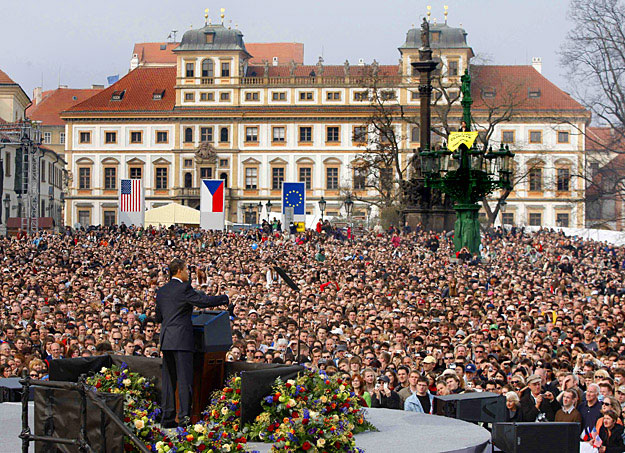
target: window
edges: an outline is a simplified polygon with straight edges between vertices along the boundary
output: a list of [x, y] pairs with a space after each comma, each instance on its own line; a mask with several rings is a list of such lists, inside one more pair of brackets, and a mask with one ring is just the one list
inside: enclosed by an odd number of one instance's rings
[[273, 127], [272, 130], [272, 141], [275, 142], [285, 142], [285, 127]]
[[565, 227], [565, 228], [569, 227], [570, 217], [569, 213], [556, 213], [556, 226], [561, 227]]
[[313, 92], [309, 91], [305, 91], [307, 92], [300, 92], [299, 95], [299, 100], [302, 101], [312, 101], [313, 99]]
[[230, 92], [220, 92], [220, 101], [225, 102], [230, 101]]
[[353, 100], [356, 101], [367, 101], [368, 99], [368, 92], [366, 91], [355, 91], [353, 94]]
[[310, 167], [300, 167], [299, 170], [299, 182], [304, 182], [306, 190], [311, 190], [312, 188], [312, 168]]
[[61, 132], [60, 134], [59, 141], [60, 144], [65, 144], [65, 139], [66, 137], [65, 132]]
[[515, 131], [507, 130], [506, 131], [502, 131], [502, 143], [505, 143], [510, 144], [514, 143], [515, 137]]
[[459, 64], [457, 60], [450, 60], [452, 61], [448, 61], [448, 76], [450, 77], [454, 77], [458, 76], [459, 72]]
[[528, 91], [528, 97], [531, 98], [540, 98], [541, 94], [541, 90], [538, 88], [530, 88]]
[[245, 95], [245, 100], [248, 101], [259, 101], [259, 99], [260, 95], [258, 91], [253, 91], [255, 92], [246, 92]]
[[225, 143], [229, 141], [229, 129], [226, 127], [221, 127], [220, 132], [220, 141], [221, 143]]
[[420, 93], [417, 91], [411, 91], [411, 100], [418, 100], [420, 96]]
[[366, 142], [367, 138], [367, 128], [363, 126], [357, 126], [353, 128], [353, 142], [356, 143], [362, 143]]
[[214, 101], [214, 92], [201, 92], [200, 95], [200, 101]]
[[78, 222], [79, 222], [81, 226], [85, 227], [90, 225], [90, 220], [91, 214], [89, 210], [79, 210], [78, 213]]
[[191, 62], [190, 63], [186, 63], [185, 67], [186, 69], [186, 77], [194, 77], [194, 71], [195, 63]]
[[187, 168], [193, 167], [193, 159], [184, 159], [183, 165]]
[[541, 226], [542, 224], [542, 213], [529, 213], [529, 225], [532, 226]]
[[212, 60], [210, 59], [206, 59], [202, 61], [201, 72], [201, 74], [203, 78], [210, 78], [214, 77], [214, 65]]
[[156, 143], [168, 143], [168, 132], [166, 131], [157, 131], [156, 134]]
[[40, 166], [41, 164], [40, 175], [40, 180], [41, 182], [45, 182], [46, 178], [46, 173], [45, 168], [46, 170], [45, 164], [47, 163], [42, 160]]
[[117, 179], [117, 167], [104, 167], [104, 190], [115, 190], [117, 187], [116, 183]]
[[341, 92], [339, 91], [334, 91], [332, 92], [327, 92], [326, 95], [326, 99], [329, 101], [340, 101], [341, 99]]
[[229, 160], [227, 159], [219, 159], [219, 167], [222, 168], [228, 168], [229, 166]]
[[104, 226], [110, 226], [115, 225], [116, 221], [116, 212], [112, 210], [106, 210], [104, 211], [103, 212], [103, 222]]
[[529, 190], [533, 192], [538, 192], [542, 191], [542, 168], [532, 168], [529, 173]]
[[557, 168], [557, 191], [561, 191], [568, 192], [570, 189], [570, 170], [567, 168]]
[[184, 188], [191, 188], [193, 185], [193, 176], [191, 172], [185, 172], [184, 175]]
[[212, 168], [210, 167], [201, 167], [200, 170], [200, 178], [203, 179], [212, 179]]
[[304, 126], [299, 128], [299, 142], [312, 142], [312, 127], [308, 126]]
[[502, 213], [502, 223], [505, 225], [513, 225], [514, 223], [514, 213], [506, 212], [507, 213]]
[[152, 97], [153, 100], [162, 100], [165, 92], [166, 91], [162, 89], [158, 89], [153, 92]]
[[361, 168], [355, 168], [354, 170], [353, 187], [356, 190], [361, 190], [365, 189], [366, 182], [366, 178], [365, 171]]
[[186, 127], [184, 131], [184, 142], [187, 143], [193, 142], [193, 128], [189, 127]]
[[5, 176], [11, 176], [11, 155], [8, 153], [6, 153], [5, 156], [4, 161], [5, 159], [5, 172], [4, 170]]
[[535, 144], [539, 144], [542, 143], [542, 131], [530, 131], [529, 134], [529, 143]]
[[156, 171], [155, 190], [166, 190], [168, 187], [168, 167], [157, 167]]
[[331, 190], [337, 190], [338, 188], [338, 168], [336, 167], [330, 167], [326, 168], [326, 189]]
[[184, 95], [184, 100], [187, 101], [193, 102], [195, 98], [194, 93], [192, 92], [186, 92]]
[[91, 168], [89, 167], [80, 167], [79, 170], [79, 189], [87, 190], [91, 189]]
[[256, 190], [258, 187], [258, 171], [257, 167], [245, 167], [245, 190]]
[[130, 133], [130, 142], [133, 144], [138, 144], [142, 143], [142, 132], [140, 131], [134, 131]]
[[285, 101], [286, 99], [286, 92], [280, 91], [282, 92], [273, 92], [272, 95], [272, 101]]
[[280, 190], [282, 186], [282, 182], [284, 181], [284, 177], [285, 169], [282, 167], [273, 167], [272, 170], [272, 190]]
[[339, 142], [340, 127], [336, 126], [331, 126], [326, 128], [326, 142]]
[[86, 132], [82, 131], [84, 132], [80, 132], [79, 137], [79, 142], [84, 144], [87, 143], [91, 143], [91, 132]]
[[105, 132], [105, 143], [108, 144], [113, 144], [117, 142], [117, 132]]
[[39, 215], [42, 216], [46, 215], [45, 214], [45, 201], [43, 198], [41, 201], [40, 207], [40, 211]]
[[221, 65], [221, 76], [224, 77], [229, 77], [230, 75], [230, 63], [228, 62], [222, 62]]
[[380, 98], [383, 100], [393, 100], [396, 98], [396, 94], [394, 90], [382, 90], [380, 94]]
[[560, 144], [564, 144], [569, 143], [570, 139], [570, 135], [568, 131], [558, 131], [557, 136], [557, 142]]
[[212, 142], [213, 140], [213, 128], [211, 127], [201, 127], [200, 130], [200, 141], [203, 142]]
[[245, 137], [245, 141], [247, 142], [251, 142], [255, 143], [258, 142], [258, 127], [246, 127], [245, 132], [246, 132]]
[[411, 141], [416, 143], [420, 142], [420, 127], [418, 126], [413, 126], [411, 129]]
[[481, 89], [481, 94], [483, 98], [495, 98], [496, 96], [496, 88], [492, 87], [485, 87]]
[[140, 167], [130, 167], [129, 169], [129, 173], [130, 179], [142, 179], [142, 168]]
[[52, 133], [50, 132], [44, 132], [43, 135], [43, 143], [46, 144], [51, 144], [52, 140]]

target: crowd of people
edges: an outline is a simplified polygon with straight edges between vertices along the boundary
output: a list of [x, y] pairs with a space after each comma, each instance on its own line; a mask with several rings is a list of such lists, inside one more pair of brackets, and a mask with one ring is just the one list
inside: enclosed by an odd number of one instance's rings
[[[485, 391], [506, 395], [509, 420], [528, 421], [579, 421], [584, 432], [598, 431], [607, 451], [624, 451], [622, 411], [625, 407], [625, 310], [625, 248], [570, 237], [546, 229], [532, 234], [516, 228], [509, 231], [495, 230], [483, 237], [480, 254], [454, 254], [452, 238], [427, 231], [377, 231], [343, 234], [322, 225], [315, 230], [278, 232], [270, 223], [258, 229], [238, 233], [204, 232], [185, 228], [149, 229], [102, 227], [0, 239], [0, 377], [20, 376], [25, 369], [32, 378], [46, 378], [49, 360], [112, 353], [160, 357], [158, 337], [160, 327], [155, 318], [155, 293], [169, 278], [167, 265], [174, 257], [187, 261], [195, 288], [214, 295], [234, 291], [233, 344], [227, 360], [272, 363], [305, 363], [329, 373], [341, 373], [368, 406], [443, 414], [445, 410], [432, 395]], [[297, 293], [278, 276], [273, 266], [282, 266], [300, 288]]]

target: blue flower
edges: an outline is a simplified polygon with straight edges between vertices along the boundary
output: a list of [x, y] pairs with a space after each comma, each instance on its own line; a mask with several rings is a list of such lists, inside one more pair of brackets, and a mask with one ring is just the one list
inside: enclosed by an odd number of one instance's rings
[[265, 401], [270, 404], [273, 403], [273, 396], [267, 396], [266, 398], [265, 396]]

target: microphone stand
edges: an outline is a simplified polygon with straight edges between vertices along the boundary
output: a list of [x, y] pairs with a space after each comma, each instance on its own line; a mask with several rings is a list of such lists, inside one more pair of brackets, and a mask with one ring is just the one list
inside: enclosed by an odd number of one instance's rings
[[274, 269], [287, 284], [290, 288], [294, 290], [299, 296], [298, 306], [297, 321], [297, 336], [298, 334], [297, 343], [297, 358], [298, 364], [301, 364], [300, 348], [301, 338], [301, 300], [300, 289], [298, 285], [292, 280], [282, 268], [278, 266], [274, 266]]

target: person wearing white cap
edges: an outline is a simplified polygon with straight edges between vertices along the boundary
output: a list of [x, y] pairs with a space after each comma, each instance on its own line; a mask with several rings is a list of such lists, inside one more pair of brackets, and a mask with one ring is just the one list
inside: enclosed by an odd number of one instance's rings
[[527, 388], [520, 398], [522, 417], [523, 421], [544, 421], [542, 420], [554, 421], [556, 412], [559, 408], [559, 404], [555, 399], [554, 395], [550, 392], [541, 393], [542, 389], [541, 384], [541, 377], [533, 373], [527, 380]]

